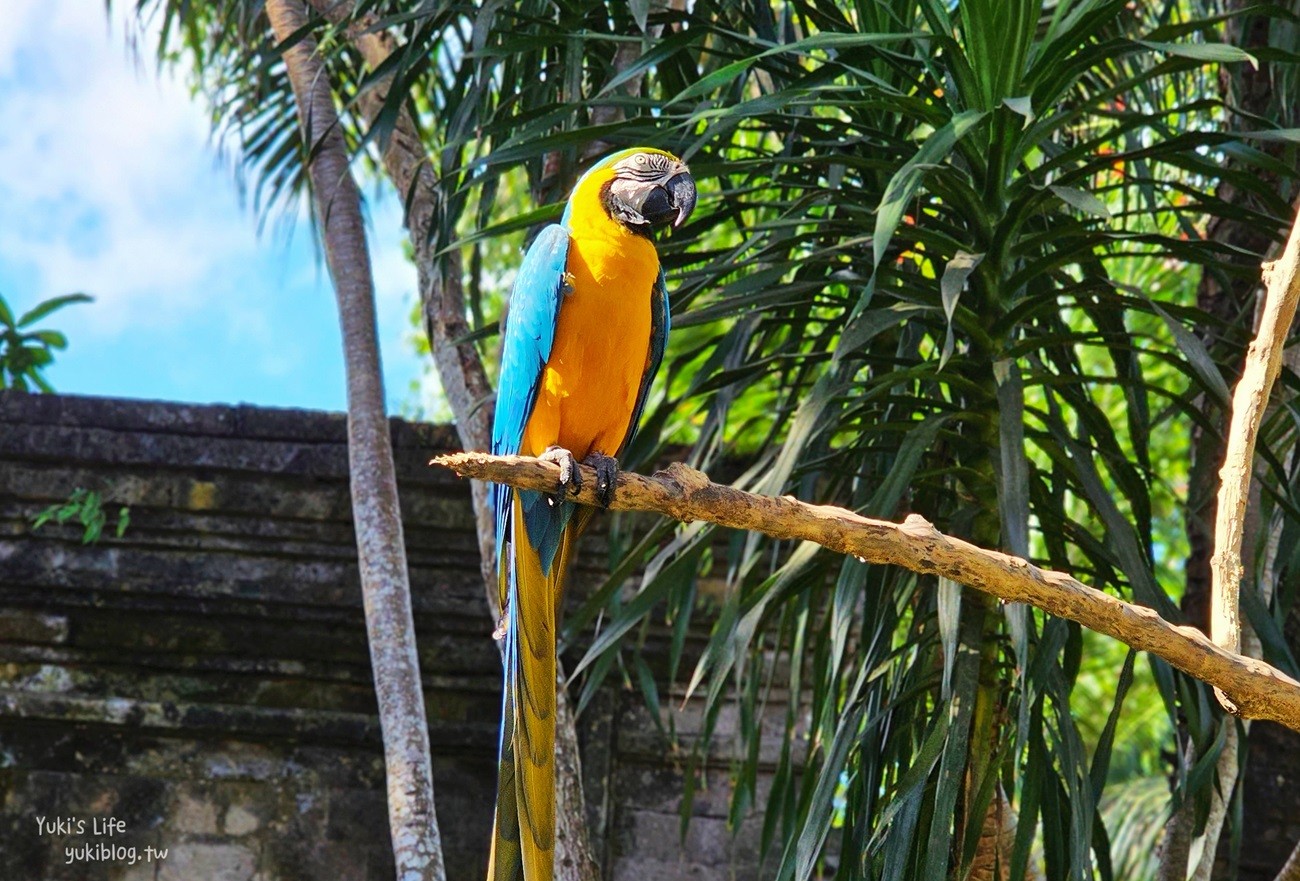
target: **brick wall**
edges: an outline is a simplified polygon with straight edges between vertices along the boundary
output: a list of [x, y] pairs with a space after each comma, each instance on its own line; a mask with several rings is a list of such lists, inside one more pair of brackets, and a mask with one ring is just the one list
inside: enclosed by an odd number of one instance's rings
[[[344, 419], [337, 414], [0, 393], [0, 879], [259, 881], [391, 878], [380, 751], [348, 505]], [[392, 422], [435, 767], [437, 807], [451, 880], [483, 878], [494, 794], [500, 670], [480, 581], [467, 487], [425, 462], [456, 443], [448, 428]], [[685, 842], [678, 838], [681, 774], [637, 695], [610, 688], [595, 700], [580, 724], [593, 835], [609, 879], [754, 877], [757, 873], [756, 820], [735, 837], [727, 827], [727, 761], [713, 763]], [[125, 535], [82, 545], [79, 526], [29, 526], [35, 513], [66, 498], [77, 486], [103, 493], [110, 516], [127, 504], [131, 522]], [[598, 577], [604, 556], [597, 535], [578, 566], [578, 583]], [[698, 708], [687, 707], [674, 722], [688, 740]]]

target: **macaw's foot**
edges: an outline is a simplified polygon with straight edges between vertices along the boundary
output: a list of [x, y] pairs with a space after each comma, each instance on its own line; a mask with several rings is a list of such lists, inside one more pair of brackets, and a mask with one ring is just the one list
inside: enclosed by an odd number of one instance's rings
[[592, 452], [583, 460], [583, 464], [593, 467], [597, 473], [596, 491], [598, 500], [603, 508], [608, 508], [613, 499], [617, 480], [618, 468], [618, 463], [616, 459], [598, 452]]
[[560, 475], [559, 484], [555, 498], [562, 500], [567, 493], [571, 491], [576, 494], [581, 485], [581, 476], [574, 455], [567, 449], [553, 444], [545, 450], [537, 459], [554, 463], [560, 467]]

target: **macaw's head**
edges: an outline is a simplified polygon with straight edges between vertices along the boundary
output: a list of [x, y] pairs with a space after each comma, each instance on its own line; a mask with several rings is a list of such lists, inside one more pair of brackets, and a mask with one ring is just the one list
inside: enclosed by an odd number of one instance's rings
[[588, 172], [575, 191], [575, 198], [584, 188], [584, 184], [599, 186], [599, 198], [606, 215], [634, 233], [648, 236], [653, 229], [670, 224], [675, 228], [680, 227], [688, 218], [695, 207], [697, 196], [695, 184], [686, 164], [671, 154], [654, 148], [633, 148], [616, 153], [604, 159]]

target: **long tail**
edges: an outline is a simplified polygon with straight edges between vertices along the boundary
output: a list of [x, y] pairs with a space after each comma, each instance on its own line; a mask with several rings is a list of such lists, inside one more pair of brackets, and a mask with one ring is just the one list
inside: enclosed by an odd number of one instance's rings
[[555, 769], [556, 641], [565, 567], [578, 529], [564, 528], [548, 573], [526, 532], [520, 502], [515, 499], [510, 560], [500, 559], [506, 607], [506, 648], [497, 807], [487, 881], [552, 881], [555, 833]]

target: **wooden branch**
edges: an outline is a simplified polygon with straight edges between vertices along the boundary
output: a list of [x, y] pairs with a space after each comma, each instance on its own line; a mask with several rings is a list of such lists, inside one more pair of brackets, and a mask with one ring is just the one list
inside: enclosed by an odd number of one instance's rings
[[[1252, 476], [1256, 440], [1273, 385], [1280, 371], [1285, 343], [1300, 300], [1300, 217], [1294, 225], [1281, 259], [1264, 265], [1265, 301], [1256, 337], [1250, 345], [1241, 377], [1234, 393], [1232, 417], [1223, 466], [1221, 470], [1215, 533], [1215, 551], [1211, 559], [1212, 581], [1210, 631], [1215, 644], [1233, 653], [1240, 651], [1241, 634], [1239, 614], [1240, 585], [1243, 575], [1241, 548]], [[1237, 710], [1221, 691], [1217, 694], [1229, 713]]]
[[[1281, 370], [1287, 338], [1300, 300], [1300, 217], [1296, 219], [1281, 259], [1263, 264], [1264, 298], [1258, 316], [1255, 338], [1249, 347], [1240, 380], [1234, 392], [1231, 421], [1217, 502], [1214, 555], [1210, 559], [1211, 575], [1210, 635], [1217, 646], [1254, 658], [1263, 655], [1259, 639], [1250, 631], [1244, 647], [1240, 622], [1240, 590], [1244, 572], [1242, 549], [1252, 488], [1256, 485], [1255, 448], [1258, 434], [1268, 408], [1271, 390]], [[1240, 772], [1238, 735], [1235, 723], [1226, 730], [1224, 747], [1215, 766], [1219, 785], [1212, 791], [1204, 835], [1205, 842], [1192, 881], [1211, 881], [1219, 841]], [[1230, 713], [1237, 713], [1236, 705], [1220, 688], [1214, 689], [1219, 703]], [[1265, 570], [1271, 570], [1272, 559], [1265, 559]]]
[[[865, 562], [899, 565], [919, 573], [943, 576], [1007, 601], [1025, 602], [1156, 655], [1181, 670], [1224, 691], [1246, 717], [1272, 720], [1300, 732], [1300, 684], [1266, 663], [1244, 657], [1215, 645], [1197, 628], [1173, 625], [1148, 608], [1131, 604], [1085, 585], [1066, 573], [1041, 569], [1025, 560], [943, 535], [922, 517], [912, 514], [902, 524], [863, 517], [843, 508], [805, 503], [790, 497], [763, 496], [712, 483], [703, 473], [677, 463], [650, 477], [621, 471], [611, 509], [657, 512], [685, 522], [702, 520], [733, 528], [761, 531], [775, 538], [812, 541]], [[547, 492], [558, 492], [559, 466], [530, 457], [496, 457], [481, 453], [459, 453], [437, 457], [430, 463], [450, 468], [461, 476]], [[581, 489], [568, 497], [582, 504], [597, 505], [594, 469], [580, 465]]]

